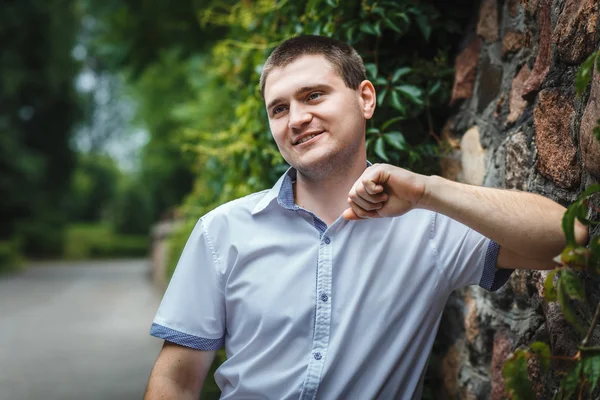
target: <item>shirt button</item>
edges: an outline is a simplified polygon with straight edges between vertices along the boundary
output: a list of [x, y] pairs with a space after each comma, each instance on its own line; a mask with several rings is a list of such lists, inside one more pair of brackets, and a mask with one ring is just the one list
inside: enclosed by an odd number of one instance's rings
[[330, 244], [331, 240], [328, 236], [326, 236], [324, 237], [324, 241], [326, 244]]
[[328, 296], [324, 293], [322, 294], [321, 294], [320, 298], [323, 302], [327, 302], [328, 300]]
[[322, 358], [322, 356], [320, 352], [315, 352], [314, 354], [314, 358], [317, 360], [321, 360]]

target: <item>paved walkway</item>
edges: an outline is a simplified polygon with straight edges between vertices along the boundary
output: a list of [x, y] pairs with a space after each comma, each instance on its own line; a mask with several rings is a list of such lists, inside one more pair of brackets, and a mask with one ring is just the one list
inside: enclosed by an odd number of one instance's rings
[[145, 260], [128, 261], [61, 263], [46, 263], [33, 265], [23, 273], [0, 278], [0, 400], [108, 400], [129, 400], [142, 398], [149, 374], [162, 342], [149, 336], [148, 332], [161, 295], [152, 285], [148, 276], [149, 263]]

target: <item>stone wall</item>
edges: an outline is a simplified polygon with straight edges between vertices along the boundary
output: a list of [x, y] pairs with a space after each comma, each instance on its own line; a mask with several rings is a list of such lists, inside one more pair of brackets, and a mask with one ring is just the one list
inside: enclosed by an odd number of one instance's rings
[[[600, 114], [600, 73], [595, 71], [591, 87], [579, 98], [575, 93], [575, 76], [581, 62], [598, 47], [598, 0], [482, 0], [477, 20], [456, 60], [456, 75], [451, 104], [457, 109], [441, 134], [451, 149], [442, 161], [442, 175], [467, 183], [492, 187], [524, 190], [544, 195], [566, 206], [586, 187], [600, 181], [600, 144], [593, 138], [592, 130]], [[435, 390], [434, 398], [488, 399], [505, 399], [501, 368], [515, 349], [537, 340], [548, 342], [554, 355], [571, 355], [575, 353], [578, 335], [562, 318], [556, 304], [546, 304], [540, 296], [545, 272], [516, 271], [509, 282], [497, 293], [489, 293], [478, 287], [471, 287], [453, 295], [446, 310], [434, 349], [435, 361], [432, 367], [442, 383]], [[533, 361], [529, 373], [539, 399], [551, 398], [558, 386], [560, 370], [566, 367], [555, 361], [551, 372], [544, 375]], [[585, 275], [588, 304], [578, 309], [585, 321], [590, 321], [594, 305], [600, 301], [600, 282]], [[596, 328], [594, 343], [600, 343], [600, 328]], [[600, 226], [591, 233], [600, 234]]]

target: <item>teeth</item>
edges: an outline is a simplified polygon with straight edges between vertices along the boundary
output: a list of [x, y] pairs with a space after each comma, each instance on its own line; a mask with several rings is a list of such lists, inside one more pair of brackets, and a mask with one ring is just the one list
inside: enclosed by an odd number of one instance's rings
[[311, 135], [303, 138], [298, 141], [297, 144], [301, 144], [317, 136], [316, 134], [312, 135]]

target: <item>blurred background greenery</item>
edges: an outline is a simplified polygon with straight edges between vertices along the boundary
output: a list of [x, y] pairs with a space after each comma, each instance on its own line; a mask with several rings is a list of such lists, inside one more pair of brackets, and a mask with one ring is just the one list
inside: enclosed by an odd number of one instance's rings
[[362, 56], [378, 92], [378, 110], [367, 131], [369, 160], [388, 162], [425, 173], [437, 173], [440, 150], [438, 133], [450, 112], [448, 105], [453, 76], [452, 64], [464, 32], [479, 3], [472, 0], [419, 0], [374, 1], [360, 0], [256, 1], [144, 0], [31, 0], [2, 2], [0, 17], [0, 223], [0, 271], [15, 269], [24, 258], [84, 258], [140, 256], [149, 253], [151, 226], [161, 220], [177, 218], [183, 222], [170, 240], [169, 271], [173, 269], [189, 233], [198, 217], [221, 203], [271, 186], [286, 167], [272, 140], [257, 83], [263, 62], [277, 43], [301, 33], [332, 36], [352, 44]]

